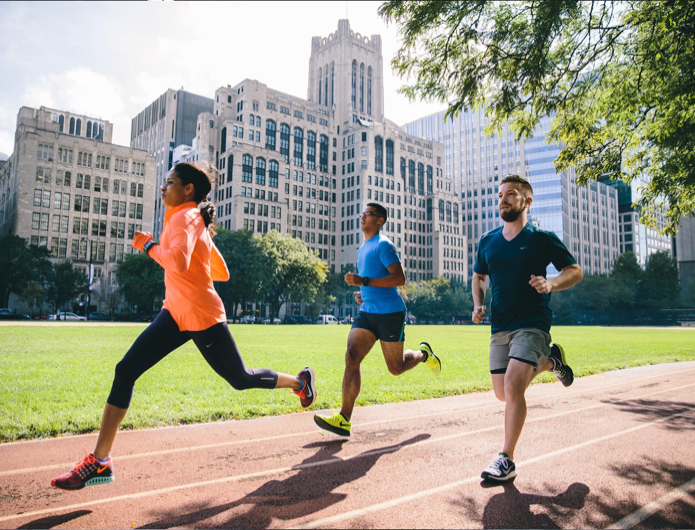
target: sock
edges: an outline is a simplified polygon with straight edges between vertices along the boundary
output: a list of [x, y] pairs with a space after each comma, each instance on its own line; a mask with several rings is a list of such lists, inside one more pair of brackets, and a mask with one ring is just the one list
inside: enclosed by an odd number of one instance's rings
[[104, 465], [107, 463], [110, 457], [110, 455], [104, 460], [102, 460], [95, 457], [95, 460], [101, 464]]
[[552, 371], [557, 369], [557, 359], [553, 358], [554, 357], [549, 357], [553, 365]]
[[301, 391], [305, 388], [306, 384], [306, 382], [302, 379], [297, 376], [296, 376], [298, 380], [299, 380], [301, 384], [302, 382], [302, 386], [298, 389], [297, 388], [296, 392], [300, 392]]

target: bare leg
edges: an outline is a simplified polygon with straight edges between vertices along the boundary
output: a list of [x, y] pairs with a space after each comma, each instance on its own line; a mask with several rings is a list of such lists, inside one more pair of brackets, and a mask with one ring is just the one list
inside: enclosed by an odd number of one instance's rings
[[278, 379], [275, 387], [276, 389], [285, 388], [289, 388], [293, 390], [298, 390], [303, 385], [296, 376], [293, 376], [282, 373], [278, 373]]
[[380, 341], [385, 360], [390, 373], [397, 376], [413, 368], [417, 365], [425, 360], [425, 356], [422, 351], [403, 350], [404, 342], [388, 342]]
[[94, 452], [95, 457], [101, 460], [105, 460], [110, 454], [116, 434], [120, 425], [127, 413], [128, 409], [119, 408], [107, 403], [103, 414], [101, 426], [99, 433], [97, 443]]
[[373, 346], [377, 340], [374, 334], [370, 331], [358, 328], [352, 328], [349, 334], [348, 341], [348, 346], [345, 358], [346, 366], [342, 386], [342, 406], [340, 411], [347, 420], [350, 420], [353, 411], [354, 405], [361, 388], [361, 363]]
[[534, 372], [534, 367], [526, 363], [511, 359], [504, 377], [504, 396], [506, 401], [505, 414], [505, 439], [503, 451], [513, 461], [515, 448], [524, 425], [527, 411], [525, 392], [533, 378], [552, 367], [552, 362], [548, 360], [538, 371]]
[[[505, 401], [505, 394], [504, 390], [505, 380], [505, 374], [491, 374], [491, 376], [493, 387], [493, 391], [498, 399], [503, 402]], [[533, 379], [542, 373], [551, 370], [553, 367], [553, 362], [547, 359], [543, 366], [535, 372], [532, 371], [526, 385], [527, 389]]]

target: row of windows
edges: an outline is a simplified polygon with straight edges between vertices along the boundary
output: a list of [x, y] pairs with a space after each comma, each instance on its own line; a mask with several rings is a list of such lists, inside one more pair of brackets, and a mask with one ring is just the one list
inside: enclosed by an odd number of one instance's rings
[[[38, 149], [37, 158], [41, 160], [53, 161], [54, 147], [51, 145], [38, 144]], [[85, 167], [93, 167], [93, 153], [78, 151], [77, 165]], [[59, 146], [58, 153], [58, 161], [68, 164], [73, 164], [73, 150]], [[111, 157], [105, 155], [97, 154], [95, 168], [109, 171]], [[129, 159], [115, 158], [114, 171], [124, 173], [128, 173]], [[133, 161], [131, 165], [132, 175], [145, 176], [145, 163]]]
[[[45, 184], [51, 184], [52, 180], [52, 172], [51, 168], [47, 168], [37, 167], [36, 181]], [[75, 188], [79, 189], [90, 190], [92, 183], [91, 176], [78, 173], [75, 180]], [[94, 176], [94, 192], [108, 192], [109, 185], [109, 181], [108, 177]], [[58, 170], [56, 176], [56, 187], [61, 185], [70, 187], [72, 183], [72, 176], [71, 172], [65, 172]], [[114, 179], [112, 192], [115, 194], [127, 194], [128, 184], [126, 180]], [[141, 198], [144, 196], [144, 185], [141, 183], [130, 182], [130, 196]]]
[[[104, 124], [87, 120], [86, 137], [103, 141], [104, 128]], [[81, 136], [82, 132], [82, 119], [71, 117], [69, 121], [69, 134], [74, 135]], [[59, 124], [59, 131], [64, 133], [64, 124], [65, 120], [64, 115], [55, 113], [52, 116], [52, 121]]]

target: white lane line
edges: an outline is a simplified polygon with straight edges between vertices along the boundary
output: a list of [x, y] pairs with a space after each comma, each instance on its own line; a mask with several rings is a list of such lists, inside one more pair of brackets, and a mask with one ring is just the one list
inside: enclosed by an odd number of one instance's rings
[[[155, 457], [186, 452], [227, 447], [252, 443], [259, 443], [295, 437], [315, 436], [323, 432], [315, 429], [311, 431], [304, 431], [248, 440], [240, 440], [193, 446], [117, 456], [118, 461], [147, 457]], [[74, 465], [74, 462], [64, 463], [11, 470], [0, 472], [0, 477], [67, 468]], [[429, 417], [442, 416], [457, 412], [466, 412], [501, 406], [499, 402], [490, 404], [452, 410], [423, 414], [406, 418], [409, 421], [417, 420]], [[403, 421], [404, 418], [394, 418], [361, 423], [360, 427], [399, 421]], [[552, 400], [558, 397], [567, 396], [571, 392], [565, 392], [559, 394], [528, 399], [528, 401], [545, 400]], [[693, 384], [672, 388], [645, 395], [644, 397], [689, 387]], [[605, 404], [600, 404], [576, 410], [577, 412], [603, 406]], [[582, 393], [588, 390], [595, 391], [596, 387], [591, 389], [574, 391], [574, 393]], [[622, 383], [612, 383], [603, 387], [615, 386]], [[561, 412], [559, 416], [567, 414], [567, 412]], [[643, 378], [648, 380], [654, 376]], [[631, 383], [638, 381], [634, 379]], [[528, 420], [527, 422], [538, 420]], [[688, 372], [693, 370], [684, 370]]]
[[627, 530], [632, 528], [670, 504], [679, 500], [689, 495], [690, 493], [695, 492], [695, 477], [689, 481], [678, 487], [656, 500], [649, 503], [631, 514], [607, 527], [606, 530]]
[[[329, 525], [334, 524], [359, 516], [365, 516], [369, 514], [387, 509], [418, 499], [446, 491], [472, 482], [481, 481], [480, 475], [476, 475], [465, 479], [405, 496], [337, 515], [316, 520], [290, 528], [300, 529], [323, 528]], [[679, 413], [644, 424], [561, 449], [531, 458], [516, 464], [519, 468], [582, 448], [659, 424], [687, 414], [694, 410]]]
[[[621, 385], [632, 384], [646, 380], [661, 377], [666, 377], [695, 371], [695, 367], [689, 369], [660, 373], [633, 379], [604, 384], [593, 387], [571, 390], [562, 390], [560, 394], [536, 397], [529, 397], [526, 401], [544, 400], [585, 393]], [[435, 416], [500, 405], [496, 399], [493, 403], [425, 414], [420, 416], [409, 416], [405, 418], [398, 418], [378, 420], [359, 424], [361, 426], [400, 421], [404, 419], [417, 419], [422, 417]], [[232, 419], [221, 422], [215, 422], [180, 425], [170, 425], [162, 427], [126, 430], [119, 431], [118, 436], [123, 437], [132, 434], [141, 434], [150, 431], [160, 431], [172, 429], [180, 429], [195, 428], [205, 425], [216, 423], [232, 423], [251, 420], [240, 420]], [[23, 445], [43, 443], [51, 443], [64, 438], [74, 439], [84, 437], [96, 436], [96, 432], [28, 440], [21, 440], [12, 442], [0, 443], [0, 452], [5, 447], [17, 445]], [[618, 373], [627, 370], [636, 370], [650, 365], [644, 365], [615, 370], [611, 370], [597, 374], [588, 374], [582, 378], [607, 374], [613, 372]], [[242, 441], [228, 442], [233, 444], [242, 443], [255, 443], [266, 439], [250, 439]], [[255, 420], [265, 419], [270, 420], [276, 417], [284, 417], [289, 415], [255, 417]], [[321, 411], [312, 411], [293, 414], [293, 416], [316, 413]], [[460, 397], [466, 394], [445, 396], [440, 399]], [[297, 434], [283, 435], [287, 437], [309, 434], [307, 432]], [[141, 453], [140, 456], [149, 456], [155, 453]], [[196, 447], [182, 448], [182, 450], [196, 449]], [[139, 455], [128, 455], [133, 458]], [[683, 364], [691, 362], [684, 360]], [[67, 463], [59, 466], [71, 465]], [[208, 446], [198, 446], [207, 448]]]
[[[407, 449], [487, 432], [502, 429], [503, 425], [496, 426], [425, 440], [408, 444], [402, 443], [398, 445], [359, 454], [343, 458], [334, 458], [298, 465], [273, 469], [249, 474], [226, 477], [137, 493], [101, 499], [72, 505], [50, 508], [0, 517], [0, 522], [23, 517], [70, 510], [127, 499], [144, 497], [215, 484], [234, 482], [246, 479], [285, 473], [290, 471], [342, 462]], [[539, 418], [529, 420], [525, 423], [533, 423], [579, 412], [609, 406], [613, 403], [602, 403], [602, 404], [576, 409]], [[694, 386], [694, 383], [680, 387], [653, 392], [631, 399], [640, 399], [651, 396]], [[529, 463], [566, 451], [560, 450], [553, 453], [545, 454], [524, 462]], [[669, 418], [679, 416], [695, 410], [695, 406], [694, 409], [671, 416]], [[590, 441], [571, 447], [581, 447], [594, 442]], [[608, 439], [619, 434], [609, 435], [596, 440]], [[629, 432], [644, 427], [640, 426], [623, 432]], [[664, 420], [658, 420], [646, 425], [652, 425]], [[522, 461], [518, 466], [524, 465]]]

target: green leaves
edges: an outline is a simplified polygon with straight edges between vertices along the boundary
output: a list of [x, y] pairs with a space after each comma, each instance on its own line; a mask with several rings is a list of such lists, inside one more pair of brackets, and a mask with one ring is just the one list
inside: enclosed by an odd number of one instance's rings
[[124, 261], [120, 263], [116, 272], [117, 280], [128, 304], [132, 307], [137, 306], [139, 312], [153, 312], [164, 298], [165, 293], [164, 278], [164, 270], [152, 259], [144, 253], [126, 255]]
[[447, 103], [447, 118], [466, 110], [485, 108], [489, 122], [487, 135], [508, 126], [519, 138], [532, 136], [544, 115], [556, 118], [546, 140], [563, 148], [554, 165], [558, 172], [574, 167], [581, 185], [610, 173], [630, 184], [636, 177], [650, 180], [637, 204], [647, 225], [655, 229], [662, 201], [667, 210], [667, 226], [660, 232], [674, 234], [682, 216], [695, 215], [695, 31], [695, 5], [691, 2], [656, 1], [616, 2], [603, 1], [493, 2], [481, 0], [426, 2], [392, 0], [382, 3], [378, 13], [389, 22], [395, 22], [404, 41], [392, 62], [394, 70], [409, 81], [401, 91], [410, 98]]

